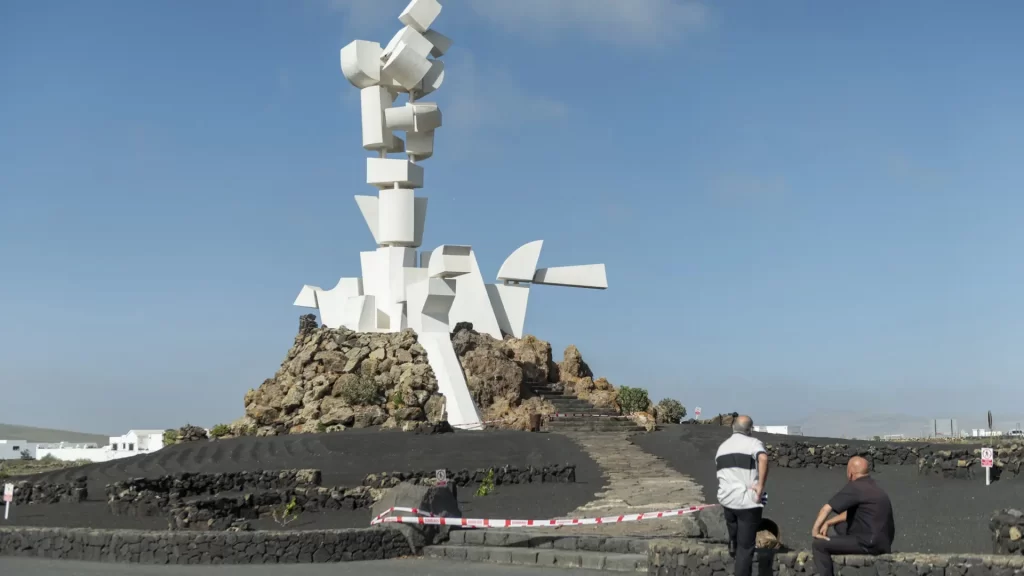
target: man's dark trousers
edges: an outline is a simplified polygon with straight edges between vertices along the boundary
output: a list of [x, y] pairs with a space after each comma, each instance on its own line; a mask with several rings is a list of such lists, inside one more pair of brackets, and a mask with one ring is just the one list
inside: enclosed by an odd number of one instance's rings
[[723, 506], [724, 515], [730, 541], [730, 547], [735, 546], [735, 576], [751, 576], [756, 542], [756, 535], [762, 519], [763, 508], [759, 506], [751, 509], [731, 509]]
[[818, 576], [834, 576], [832, 555], [867, 554], [867, 550], [857, 541], [856, 537], [847, 535], [836, 535], [827, 540], [815, 538], [812, 545], [813, 558]]

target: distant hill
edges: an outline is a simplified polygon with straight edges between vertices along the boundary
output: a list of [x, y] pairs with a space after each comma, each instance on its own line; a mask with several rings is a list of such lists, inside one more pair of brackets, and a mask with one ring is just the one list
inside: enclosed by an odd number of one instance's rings
[[105, 446], [109, 441], [109, 435], [93, 434], [15, 425], [0, 424], [0, 439], [8, 439], [25, 440], [31, 442], [53, 443], [57, 442], [86, 443], [94, 443]]

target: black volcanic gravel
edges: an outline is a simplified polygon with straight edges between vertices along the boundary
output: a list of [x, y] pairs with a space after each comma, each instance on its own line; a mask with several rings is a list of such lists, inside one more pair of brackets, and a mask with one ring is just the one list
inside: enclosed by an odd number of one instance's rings
[[[359, 486], [366, 475], [379, 472], [433, 470], [444, 467], [454, 470], [510, 465], [519, 467], [555, 464], [576, 464], [575, 484], [537, 484], [502, 486], [486, 497], [476, 497], [473, 485], [460, 489], [458, 494], [465, 516], [494, 518], [543, 519], [564, 515], [592, 500], [603, 484], [600, 468], [579, 446], [566, 437], [558, 434], [499, 431], [465, 432], [437, 435], [418, 435], [394, 431], [352, 430], [336, 433], [254, 437], [182, 444], [163, 448], [157, 453], [19, 478], [33, 481], [66, 482], [81, 475], [88, 477], [89, 501], [78, 504], [31, 505], [12, 510], [11, 525], [155, 529], [166, 529], [166, 518], [119, 518], [106, 511], [104, 487], [107, 483], [132, 477], [152, 477], [183, 472], [225, 472], [266, 469], [320, 468], [324, 486]], [[307, 529], [364, 527], [370, 523], [369, 509], [304, 515], [287, 529]], [[259, 529], [278, 528], [269, 518], [254, 524]]]
[[[1024, 506], [1024, 478], [994, 483], [986, 488], [983, 480], [968, 481], [918, 475], [916, 466], [885, 466], [875, 471], [874, 476], [893, 501], [897, 531], [894, 551], [933, 553], [991, 553], [992, 546], [988, 523], [991, 516], [997, 509]], [[785, 545], [795, 548], [809, 548], [811, 541], [810, 530], [819, 508], [846, 483], [844, 468], [795, 469], [770, 467], [767, 491], [770, 498], [764, 515], [779, 524]], [[702, 425], [678, 425], [650, 434], [637, 434], [632, 441], [648, 453], [662, 458], [677, 471], [691, 476], [703, 486], [706, 502], [717, 502], [714, 457], [719, 444], [731, 433], [728, 428]], [[758, 434], [759, 438], [768, 443], [799, 441], [823, 444], [838, 443], [857, 445], [870, 443], [845, 440]]]

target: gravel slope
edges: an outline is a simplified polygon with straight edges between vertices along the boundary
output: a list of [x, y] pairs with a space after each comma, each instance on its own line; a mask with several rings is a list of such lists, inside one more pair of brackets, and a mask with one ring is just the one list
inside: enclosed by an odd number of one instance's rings
[[[393, 431], [351, 430], [338, 433], [243, 438], [182, 444], [165, 448], [153, 454], [24, 477], [28, 480], [62, 482], [84, 474], [88, 479], [90, 501], [79, 504], [34, 505], [12, 510], [11, 523], [20, 525], [110, 528], [166, 529], [165, 518], [123, 518], [110, 515], [103, 500], [105, 484], [130, 477], [151, 477], [182, 472], [223, 472], [264, 469], [320, 468], [324, 486], [358, 486], [367, 474], [394, 471], [434, 470], [445, 467], [454, 470], [509, 465], [523, 467], [529, 465], [574, 464], [578, 467], [576, 484], [539, 484], [502, 486], [486, 497], [475, 497], [471, 486], [458, 491], [465, 515], [506, 518], [540, 519], [561, 516], [592, 500], [603, 484], [599, 467], [579, 446], [563, 435], [505, 431], [461, 432], [439, 435], [417, 435]], [[370, 519], [369, 509], [305, 515], [287, 527], [293, 529], [367, 527]], [[256, 528], [277, 529], [272, 520], [266, 519], [257, 522]]]

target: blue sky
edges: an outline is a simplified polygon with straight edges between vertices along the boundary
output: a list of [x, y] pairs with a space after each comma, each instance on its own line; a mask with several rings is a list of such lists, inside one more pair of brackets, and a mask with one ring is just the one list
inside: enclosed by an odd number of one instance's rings
[[[445, 114], [435, 156], [425, 164], [430, 209], [425, 245], [472, 243], [487, 277], [522, 243], [544, 238], [543, 266], [606, 262], [609, 291], [535, 288], [526, 328], [561, 349], [575, 342], [598, 373], [621, 385], [640, 386], [706, 411], [748, 410], [760, 421], [796, 421], [815, 412], [844, 409], [932, 416], [1007, 410], [1024, 400], [1023, 226], [1024, 75], [1019, 74], [1024, 6], [1011, 0], [980, 3], [864, 0], [855, 3], [646, 0], [448, 0], [436, 27], [454, 39], [445, 84], [435, 96]], [[0, 2], [0, 421], [101, 432], [229, 421], [243, 414], [243, 393], [272, 375], [290, 344], [303, 310], [290, 306], [300, 287], [358, 274], [358, 251], [374, 247], [351, 196], [366, 193], [356, 90], [340, 74], [337, 51], [352, 39], [389, 40], [404, 0], [121, 1]]]

